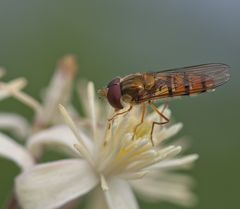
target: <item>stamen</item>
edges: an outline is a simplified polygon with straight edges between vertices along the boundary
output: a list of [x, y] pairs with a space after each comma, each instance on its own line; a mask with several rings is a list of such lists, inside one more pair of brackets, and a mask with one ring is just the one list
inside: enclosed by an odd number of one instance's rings
[[139, 171], [141, 172], [131, 173], [125, 173], [124, 175], [120, 175], [120, 177], [125, 178], [123, 179], [134, 180], [141, 179], [149, 173], [149, 171]]
[[37, 112], [40, 112], [42, 109], [41, 105], [39, 104], [41, 103], [37, 103], [39, 102], [23, 92], [19, 91], [11, 91], [12, 95], [18, 99], [20, 101], [26, 105], [33, 109]]
[[167, 160], [160, 163], [162, 164], [157, 165], [156, 168], [159, 169], [166, 168], [174, 166], [174, 167], [181, 166], [187, 167], [193, 162], [197, 159], [198, 159], [198, 155], [195, 154], [181, 158], [177, 159], [172, 160], [174, 159]]
[[143, 139], [139, 139], [135, 141], [131, 141], [131, 144], [126, 147], [121, 147], [121, 148], [115, 157], [113, 166], [109, 170], [108, 172], [111, 173], [120, 173], [124, 170], [131, 164], [136, 162], [136, 160], [139, 160], [144, 159], [145, 161], [145, 157], [149, 157], [150, 154], [151, 156], [152, 157], [157, 155], [157, 153], [153, 150], [152, 149], [150, 150], [146, 149], [146, 145], [148, 144], [147, 140]]
[[1, 99], [3, 99], [11, 95], [10, 94], [9, 88], [16, 89], [16, 91], [19, 91], [26, 86], [27, 82], [25, 78], [18, 78], [16, 79], [15, 79], [7, 83], [5, 83], [1, 82], [0, 85], [1, 95]]
[[[176, 146], [172, 145], [170, 146], [169, 146], [158, 151], [158, 155], [163, 157], [164, 158], [176, 148]], [[178, 147], [180, 147], [179, 145]]]
[[[113, 160], [119, 152], [122, 146], [121, 145], [123, 140], [125, 140], [126, 136], [125, 138], [126, 133], [125, 131], [127, 127], [128, 123], [127, 122], [123, 122], [119, 124], [118, 123], [118, 127], [112, 127], [110, 131], [112, 131], [114, 128], [114, 134], [110, 136], [111, 137], [107, 142], [105, 147], [104, 145], [104, 150], [106, 155], [102, 160], [110, 159], [109, 160], [109, 161]], [[116, 119], [115, 124], [116, 126], [118, 121]]]
[[164, 159], [165, 158], [169, 158], [174, 157], [181, 152], [182, 148], [181, 146], [173, 146], [173, 148], [163, 154], [161, 154], [158, 152], [159, 157], [161, 155], [162, 155]]
[[161, 161], [167, 157], [174, 156], [178, 154], [181, 150], [181, 148], [180, 146], [174, 147], [176, 146], [171, 146], [165, 149], [164, 148], [165, 152], [161, 152], [164, 150], [159, 151], [157, 154], [158, 155], [148, 156], [150, 157], [144, 159], [141, 161], [137, 161], [134, 163], [129, 165], [127, 169], [130, 171], [137, 171], [151, 166]]
[[124, 136], [126, 137], [123, 141], [122, 139], [121, 145], [122, 147], [126, 147], [130, 145], [133, 141], [132, 139], [133, 137], [133, 133], [128, 133]]
[[127, 146], [123, 147], [127, 150], [134, 149], [138, 148], [136, 149], [138, 149], [142, 148], [148, 145], [149, 143], [149, 139], [140, 139], [133, 141], [132, 142], [132, 138], [130, 142]]
[[97, 142], [96, 135], [96, 116], [95, 101], [95, 97], [94, 86], [93, 82], [89, 82], [87, 87], [88, 95], [89, 105], [91, 117], [92, 125], [93, 133], [93, 137], [95, 141], [96, 142]]
[[42, 109], [42, 108], [39, 102], [30, 96], [25, 93], [20, 91], [20, 89], [24, 87], [26, 84], [26, 80], [22, 78], [20, 78], [13, 81], [8, 84], [1, 83], [1, 87], [6, 90], [13, 96], [21, 102], [26, 105], [30, 107], [36, 111], [37, 112], [41, 111]]
[[83, 145], [79, 143], [80, 144], [74, 144], [74, 148], [84, 157], [87, 159], [85, 160], [88, 160], [91, 165], [94, 166], [95, 164], [91, 156], [86, 147], [83, 146]]
[[148, 150], [148, 151], [141, 153], [137, 155], [135, 154], [136, 155], [132, 156], [131, 160], [132, 162], [139, 161], [143, 159], [145, 161], [147, 159], [152, 159], [156, 157], [157, 156], [157, 152], [154, 150]]
[[20, 90], [26, 86], [27, 84], [27, 80], [24, 78], [19, 78], [15, 79], [11, 81], [7, 84], [5, 85], [7, 85], [13, 89]]
[[182, 123], [178, 123], [171, 126], [172, 127], [164, 128], [166, 127], [162, 128], [161, 132], [157, 135], [157, 139], [158, 139], [156, 143], [156, 145], [160, 144], [161, 143], [165, 140], [170, 138], [175, 135], [182, 129], [183, 125]]
[[59, 109], [65, 121], [69, 127], [73, 132], [76, 138], [78, 139], [79, 143], [80, 144], [75, 144], [74, 146], [93, 166], [95, 165], [94, 161], [87, 147], [79, 134], [78, 130], [75, 124], [66, 110], [63, 106], [59, 104]]

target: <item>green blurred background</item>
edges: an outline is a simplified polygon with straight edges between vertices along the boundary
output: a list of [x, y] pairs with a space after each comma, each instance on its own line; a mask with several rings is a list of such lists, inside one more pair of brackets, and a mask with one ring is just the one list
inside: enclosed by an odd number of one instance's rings
[[[239, 126], [240, 88], [240, 0], [200, 0], [196, 1], [182, 0], [161, 1], [157, 0], [123, 0], [119, 1], [105, 0], [91, 0], [68, 1], [56, 0], [48, 1], [14, 0], [8, 1], [0, 0], [0, 65], [5, 67], [8, 71], [7, 79], [23, 76], [30, 80], [26, 91], [38, 98], [40, 90], [47, 84], [55, 66], [57, 60], [67, 53], [74, 53], [77, 57], [80, 64], [80, 71], [78, 76], [85, 77], [94, 81], [97, 87], [103, 86], [114, 76], [120, 76], [134, 72], [153, 71], [157, 70], [211, 62], [219, 62], [229, 64], [231, 68], [231, 80], [224, 86], [219, 88], [216, 92], [195, 97], [172, 101], [170, 105], [176, 120], [184, 122], [184, 128], [180, 135], [192, 136], [192, 147], [190, 152], [199, 153], [200, 157], [192, 174], [197, 181], [196, 192], [200, 200], [195, 209], [240, 209], [240, 191], [239, 187], [240, 167], [240, 133], [236, 130]], [[19, 171], [17, 167], [8, 161], [0, 159], [0, 206], [7, 197], [14, 177]], [[30, 110], [12, 99], [8, 99], [0, 104], [1, 111], [7, 111], [20, 112], [29, 118], [33, 115]], [[141, 202], [142, 208], [158, 208], [173, 209], [181, 207], [166, 203], [152, 204]]]

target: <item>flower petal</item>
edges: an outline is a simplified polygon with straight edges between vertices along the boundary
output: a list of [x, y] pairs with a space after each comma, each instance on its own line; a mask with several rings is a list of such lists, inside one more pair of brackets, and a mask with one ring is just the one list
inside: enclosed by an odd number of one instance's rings
[[50, 148], [52, 147], [56, 148], [56, 147], [62, 151], [63, 151], [71, 156], [79, 156], [79, 154], [74, 147], [74, 144], [78, 143], [78, 141], [72, 132], [67, 126], [63, 125], [59, 125], [39, 132], [31, 136], [28, 140], [27, 147], [36, 158], [39, 158], [41, 155], [45, 146]]
[[23, 117], [19, 115], [11, 113], [0, 113], [0, 128], [5, 130], [9, 130], [10, 131], [18, 137], [24, 138], [28, 135], [30, 131], [30, 127], [26, 119]]
[[138, 209], [139, 207], [135, 197], [128, 183], [125, 181], [118, 179], [112, 179], [108, 182], [109, 188], [109, 190], [104, 192], [109, 209]]
[[50, 124], [55, 123], [55, 124], [62, 121], [61, 117], [58, 113], [58, 105], [61, 104], [68, 106], [71, 97], [72, 89], [72, 84], [77, 70], [77, 66], [76, 61], [74, 56], [70, 55], [65, 55], [59, 62], [56, 70], [54, 75], [51, 80], [49, 86], [47, 87], [45, 96], [43, 100], [43, 107], [44, 115], [42, 112], [38, 112], [36, 121], [37, 120], [39, 124], [46, 125]]
[[147, 201], [155, 202], [158, 201], [166, 201], [185, 206], [191, 206], [195, 204], [196, 202], [196, 198], [194, 194], [190, 191], [190, 185], [185, 183], [187, 182], [186, 181], [180, 182], [182, 181], [177, 181], [173, 180], [172, 182], [167, 179], [166, 180], [163, 175], [162, 179], [156, 179], [156, 180], [147, 176], [141, 180], [131, 181], [131, 184], [136, 192], [137, 193], [144, 199]]
[[78, 160], [64, 160], [51, 163], [48, 163], [36, 166], [24, 173], [17, 177], [16, 182], [16, 192], [20, 205], [25, 209], [51, 209], [59, 207], [72, 200], [85, 194], [95, 187], [99, 183], [99, 179], [94, 172], [92, 168], [86, 161], [82, 160]]
[[34, 163], [33, 157], [30, 155], [29, 151], [22, 146], [16, 143], [14, 140], [7, 136], [1, 133], [0, 134], [0, 156], [2, 156], [13, 161], [23, 170], [25, 170], [32, 166]]

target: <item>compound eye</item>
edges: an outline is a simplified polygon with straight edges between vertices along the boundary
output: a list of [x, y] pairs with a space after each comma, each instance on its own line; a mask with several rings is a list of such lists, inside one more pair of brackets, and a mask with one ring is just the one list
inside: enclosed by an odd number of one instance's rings
[[112, 107], [114, 107], [116, 109], [122, 109], [123, 107], [121, 103], [121, 98], [122, 94], [121, 93], [120, 82], [120, 78], [115, 78], [117, 79], [113, 79], [108, 85], [108, 89], [107, 96], [108, 101]]

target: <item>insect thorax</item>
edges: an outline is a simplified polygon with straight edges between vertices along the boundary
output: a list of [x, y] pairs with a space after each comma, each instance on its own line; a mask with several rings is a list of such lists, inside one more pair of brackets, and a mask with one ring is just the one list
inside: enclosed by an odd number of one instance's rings
[[121, 83], [122, 101], [126, 103], [137, 104], [139, 100], [140, 97], [149, 92], [154, 88], [155, 83], [155, 79], [154, 75], [146, 73], [142, 74], [136, 74], [122, 80]]

